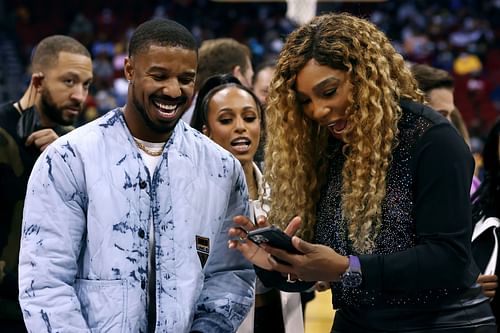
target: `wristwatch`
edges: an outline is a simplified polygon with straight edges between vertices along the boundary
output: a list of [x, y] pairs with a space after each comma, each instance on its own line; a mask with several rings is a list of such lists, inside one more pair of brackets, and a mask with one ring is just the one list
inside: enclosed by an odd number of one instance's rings
[[349, 288], [355, 288], [360, 286], [362, 282], [362, 275], [360, 262], [358, 256], [348, 255], [349, 262], [349, 266], [346, 272], [341, 275], [341, 281], [344, 287]]

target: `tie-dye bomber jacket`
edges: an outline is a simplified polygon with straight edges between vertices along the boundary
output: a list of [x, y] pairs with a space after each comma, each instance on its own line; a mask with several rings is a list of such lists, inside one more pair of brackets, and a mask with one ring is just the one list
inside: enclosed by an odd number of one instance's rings
[[149, 174], [125, 122], [121, 109], [115, 109], [104, 116], [58, 139], [39, 158], [30, 177], [25, 205], [19, 269], [20, 275], [20, 302], [29, 332], [124, 332], [137, 333], [147, 331], [149, 224], [153, 218], [156, 256], [156, 332], [234, 332], [247, 313], [252, 303], [255, 277], [252, 266], [237, 251], [227, 249], [228, 229], [233, 223], [231, 217], [241, 214], [248, 215], [248, 195], [241, 166], [233, 156], [180, 120], [166, 146], [153, 176]]

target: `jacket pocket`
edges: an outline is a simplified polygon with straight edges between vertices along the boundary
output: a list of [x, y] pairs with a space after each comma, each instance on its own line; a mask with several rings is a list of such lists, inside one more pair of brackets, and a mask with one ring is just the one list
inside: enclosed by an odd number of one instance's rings
[[126, 280], [95, 280], [77, 279], [75, 285], [75, 289], [80, 302], [83, 316], [92, 332], [124, 333], [126, 308], [127, 288]]

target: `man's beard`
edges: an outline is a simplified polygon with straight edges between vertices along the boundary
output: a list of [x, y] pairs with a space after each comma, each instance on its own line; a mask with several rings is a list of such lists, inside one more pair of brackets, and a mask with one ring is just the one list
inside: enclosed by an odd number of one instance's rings
[[[49, 91], [45, 89], [41, 94], [41, 108], [42, 108], [41, 112], [51, 121], [59, 125], [67, 126], [74, 125], [75, 119], [64, 119], [63, 114], [63, 108], [59, 108], [54, 102], [52, 97]], [[78, 107], [82, 111], [82, 105], [79, 103], [74, 103], [66, 106], [69, 107]]]
[[177, 118], [175, 122], [171, 123], [164, 123], [161, 125], [154, 123], [149, 117], [143, 105], [136, 96], [133, 92], [133, 103], [136, 109], [139, 113], [143, 119], [147, 127], [154, 132], [160, 134], [167, 134], [172, 132], [179, 121], [180, 117]]

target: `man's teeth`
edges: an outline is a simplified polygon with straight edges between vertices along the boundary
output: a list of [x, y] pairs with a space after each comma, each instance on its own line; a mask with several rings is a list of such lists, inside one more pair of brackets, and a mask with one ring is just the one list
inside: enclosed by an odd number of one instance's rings
[[158, 102], [154, 103], [160, 108], [165, 110], [168, 111], [172, 111], [176, 109], [177, 107], [177, 105], [162, 104]]

